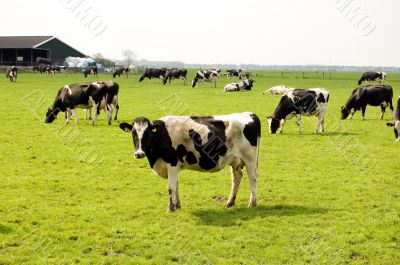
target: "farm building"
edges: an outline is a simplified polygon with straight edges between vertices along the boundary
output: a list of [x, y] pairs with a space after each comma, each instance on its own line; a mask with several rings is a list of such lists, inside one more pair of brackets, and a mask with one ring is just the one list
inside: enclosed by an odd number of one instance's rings
[[38, 57], [49, 59], [54, 64], [60, 65], [64, 62], [65, 58], [70, 56], [75, 57], [85, 57], [87, 56], [54, 36], [0, 36], [0, 65], [30, 66], [35, 64]]

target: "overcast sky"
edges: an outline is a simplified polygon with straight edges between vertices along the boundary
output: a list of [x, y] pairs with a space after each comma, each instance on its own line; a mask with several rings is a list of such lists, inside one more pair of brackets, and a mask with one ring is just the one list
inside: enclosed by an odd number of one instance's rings
[[2, 9], [0, 35], [54, 35], [84, 53], [90, 55], [99, 52], [110, 58], [121, 58], [121, 50], [130, 49], [135, 51], [139, 59], [158, 60], [178, 60], [190, 63], [214, 63], [290, 64], [356, 65], [379, 66], [400, 66], [400, 0], [273, 0], [209, 0], [193, 1], [178, 0], [124, 1], [120, 0], [106, 1], [84, 0], [13, 0], [4, 5]]

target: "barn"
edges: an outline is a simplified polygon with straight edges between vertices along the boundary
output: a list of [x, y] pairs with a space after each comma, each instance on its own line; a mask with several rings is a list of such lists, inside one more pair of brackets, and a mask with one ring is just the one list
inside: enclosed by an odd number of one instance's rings
[[72, 47], [54, 36], [0, 36], [0, 65], [30, 66], [35, 64], [38, 57], [49, 59], [54, 64], [60, 65], [64, 62], [65, 58], [70, 56], [75, 57], [87, 57], [85, 54]]

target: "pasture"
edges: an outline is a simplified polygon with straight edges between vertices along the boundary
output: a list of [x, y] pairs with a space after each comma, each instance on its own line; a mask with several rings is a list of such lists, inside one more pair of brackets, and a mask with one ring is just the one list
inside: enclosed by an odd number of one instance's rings
[[[356, 85], [361, 73], [332, 73], [332, 79], [319, 79], [320, 75], [299, 78], [295, 75], [259, 71], [252, 92], [222, 93], [224, 85], [234, 80], [220, 77], [216, 88], [210, 88], [209, 83], [194, 89], [178, 80], [164, 87], [159, 80], [138, 82], [139, 75], [114, 79], [120, 84], [119, 103], [120, 107], [119, 122], [129, 121], [138, 116], [145, 116], [152, 120], [168, 115], [202, 115], [252, 111], [262, 119], [262, 129], [257, 200], [258, 208], [247, 209], [249, 190], [246, 173], [241, 183], [235, 207], [229, 209], [224, 206], [231, 187], [229, 167], [216, 173], [181, 172], [179, 181], [182, 209], [172, 214], [166, 212], [168, 200], [167, 183], [152, 172], [146, 159], [134, 161], [131, 135], [120, 130], [116, 121], [109, 127], [102, 111], [95, 127], [83, 119], [83, 111], [79, 110], [80, 123], [76, 126], [73, 120], [65, 127], [63, 114], [52, 124], [44, 124], [44, 114], [52, 103], [59, 88], [65, 84], [95, 80], [112, 80], [111, 73], [85, 79], [82, 74], [58, 75], [52, 77], [20, 72], [16, 83], [10, 83], [4, 76], [0, 80], [0, 90], [2, 94], [0, 137], [0, 264], [280, 264], [400, 264], [400, 181], [399, 144], [395, 142], [392, 128], [387, 128], [385, 123], [391, 120], [390, 111], [386, 113], [384, 120], [379, 120], [380, 107], [367, 107], [366, 120], [361, 122], [361, 113], [357, 111], [354, 120], [340, 121], [340, 109]], [[261, 93], [269, 87], [282, 84], [294, 87], [325, 87], [331, 92], [323, 135], [314, 135], [316, 117], [302, 117], [303, 135], [298, 135], [295, 119], [286, 122], [284, 135], [268, 135], [266, 116], [272, 114], [281, 96], [262, 96]], [[389, 83], [394, 89], [394, 99], [400, 95], [400, 73], [389, 73]], [[189, 71], [190, 81], [195, 71]]]

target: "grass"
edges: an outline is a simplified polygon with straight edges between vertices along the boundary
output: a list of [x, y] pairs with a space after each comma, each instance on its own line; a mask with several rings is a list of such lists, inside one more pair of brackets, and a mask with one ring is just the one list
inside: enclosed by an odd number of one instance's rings
[[[227, 210], [225, 202], [213, 198], [220, 197], [227, 198], [230, 191], [229, 168], [213, 174], [183, 171], [180, 176], [180, 192], [182, 209], [170, 215], [166, 211], [168, 197], [166, 181], [153, 174], [145, 160], [133, 160], [132, 155], [133, 146], [131, 135], [120, 131], [117, 121], [107, 127], [104, 112], [94, 127], [83, 119], [83, 111], [79, 111], [80, 124], [63, 125], [63, 114], [52, 124], [44, 124], [44, 114], [54, 99], [57, 90], [64, 84], [87, 81], [79, 74], [52, 77], [20, 73], [17, 84], [0, 79], [2, 119], [0, 129], [0, 264], [285, 264], [400, 264], [400, 181], [399, 144], [395, 144], [393, 130], [384, 125], [390, 118], [387, 113], [384, 121], [379, 120], [379, 108], [367, 107], [366, 121], [361, 122], [361, 114], [357, 113], [354, 120], [341, 121], [339, 109], [355, 87], [359, 73], [332, 72], [332, 79], [312, 79], [291, 73], [282, 78], [280, 72], [258, 72], [254, 91], [242, 93], [222, 93], [222, 87], [230, 81], [221, 76], [216, 89], [205, 86], [194, 89], [182, 86], [180, 79], [169, 86], [162, 86], [158, 80], [138, 83], [138, 77], [120, 78], [120, 110], [119, 121], [128, 121], [142, 115], [152, 119], [171, 114], [182, 115], [201, 115], [253, 111], [262, 118], [262, 143], [260, 157], [258, 195], [258, 208], [247, 209], [249, 191], [246, 174], [241, 185], [235, 207]], [[260, 96], [267, 87], [281, 84], [296, 87], [326, 87], [331, 95], [326, 122], [326, 135], [313, 135], [317, 118], [303, 117], [303, 135], [297, 135], [297, 126], [294, 119], [286, 123], [284, 135], [268, 135], [265, 116], [272, 114], [279, 100], [279, 96]], [[400, 74], [389, 74], [390, 83], [394, 88], [396, 99], [400, 92]], [[101, 75], [90, 80], [110, 79], [110, 75]]]

